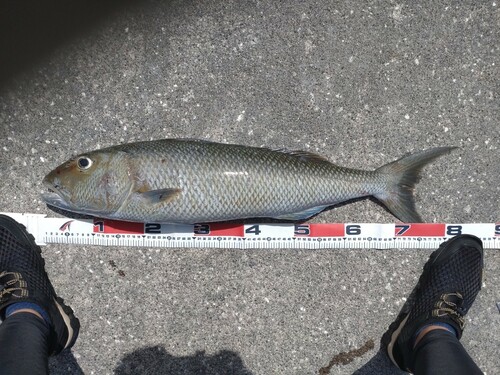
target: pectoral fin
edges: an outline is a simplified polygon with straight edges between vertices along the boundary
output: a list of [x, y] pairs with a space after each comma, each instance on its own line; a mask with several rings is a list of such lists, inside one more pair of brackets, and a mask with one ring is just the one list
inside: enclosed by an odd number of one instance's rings
[[273, 217], [273, 218], [281, 220], [290, 220], [294, 221], [303, 220], [308, 218], [320, 212], [329, 206], [316, 206], [299, 212], [287, 214], [282, 215]]
[[166, 189], [153, 190], [142, 192], [137, 192], [141, 199], [143, 199], [148, 203], [152, 204], [165, 203], [169, 202], [176, 198], [182, 191], [182, 189], [176, 188], [170, 188]]

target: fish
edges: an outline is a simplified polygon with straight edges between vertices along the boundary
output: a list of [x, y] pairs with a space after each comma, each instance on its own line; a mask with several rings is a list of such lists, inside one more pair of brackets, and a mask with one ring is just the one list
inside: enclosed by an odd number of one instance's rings
[[415, 207], [414, 190], [424, 166], [439, 157], [450, 152], [456, 147], [438, 147], [411, 154], [373, 170], [352, 169], [335, 165], [324, 157], [307, 151], [291, 151], [190, 139], [162, 139], [117, 145], [81, 154], [58, 166], [44, 177], [43, 183], [49, 190], [41, 195], [47, 205], [70, 212], [123, 221], [190, 224], [257, 218], [270, 218], [289, 221], [304, 221], [330, 206], [361, 197], [376, 197], [399, 221], [412, 223], [423, 222]]

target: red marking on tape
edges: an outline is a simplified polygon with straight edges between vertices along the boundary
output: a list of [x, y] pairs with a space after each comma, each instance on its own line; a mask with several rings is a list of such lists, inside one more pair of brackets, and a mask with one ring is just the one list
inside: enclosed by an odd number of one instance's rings
[[144, 223], [132, 222], [104, 219], [99, 219], [94, 219], [93, 233], [119, 234], [144, 234]]
[[63, 231], [68, 230], [69, 232], [71, 224], [74, 220], [71, 220], [66, 222], [59, 228], [59, 230], [65, 232]]
[[440, 223], [415, 223], [411, 224], [395, 224], [395, 236], [398, 237], [444, 237], [446, 232], [446, 224]]
[[309, 237], [345, 237], [345, 225], [341, 223], [334, 223], [332, 224], [310, 224], [310, 232]]
[[236, 237], [244, 237], [244, 227], [242, 224], [226, 223], [212, 223], [210, 224], [203, 224], [195, 225], [195, 235], [200, 236], [213, 236], [217, 237], [221, 236]]

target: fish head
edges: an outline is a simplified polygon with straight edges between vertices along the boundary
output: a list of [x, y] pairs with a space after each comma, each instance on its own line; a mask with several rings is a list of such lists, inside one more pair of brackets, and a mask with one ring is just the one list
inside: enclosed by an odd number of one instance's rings
[[96, 151], [79, 155], [63, 163], [47, 174], [43, 180], [43, 183], [50, 191], [41, 195], [46, 204], [68, 211], [97, 216], [109, 216], [118, 210], [129, 193], [131, 186], [129, 166], [126, 153], [121, 151]]

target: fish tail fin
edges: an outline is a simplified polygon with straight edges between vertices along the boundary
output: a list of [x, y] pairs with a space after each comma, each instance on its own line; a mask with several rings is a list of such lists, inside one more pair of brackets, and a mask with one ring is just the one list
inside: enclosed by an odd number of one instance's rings
[[378, 168], [375, 172], [380, 175], [385, 175], [387, 187], [385, 191], [373, 195], [384, 204], [390, 211], [395, 216], [403, 222], [417, 223], [422, 221], [422, 219], [416, 210], [414, 198], [414, 189], [420, 178], [420, 172], [427, 164], [439, 157], [451, 151], [457, 147], [437, 147], [403, 157], [395, 161]]

